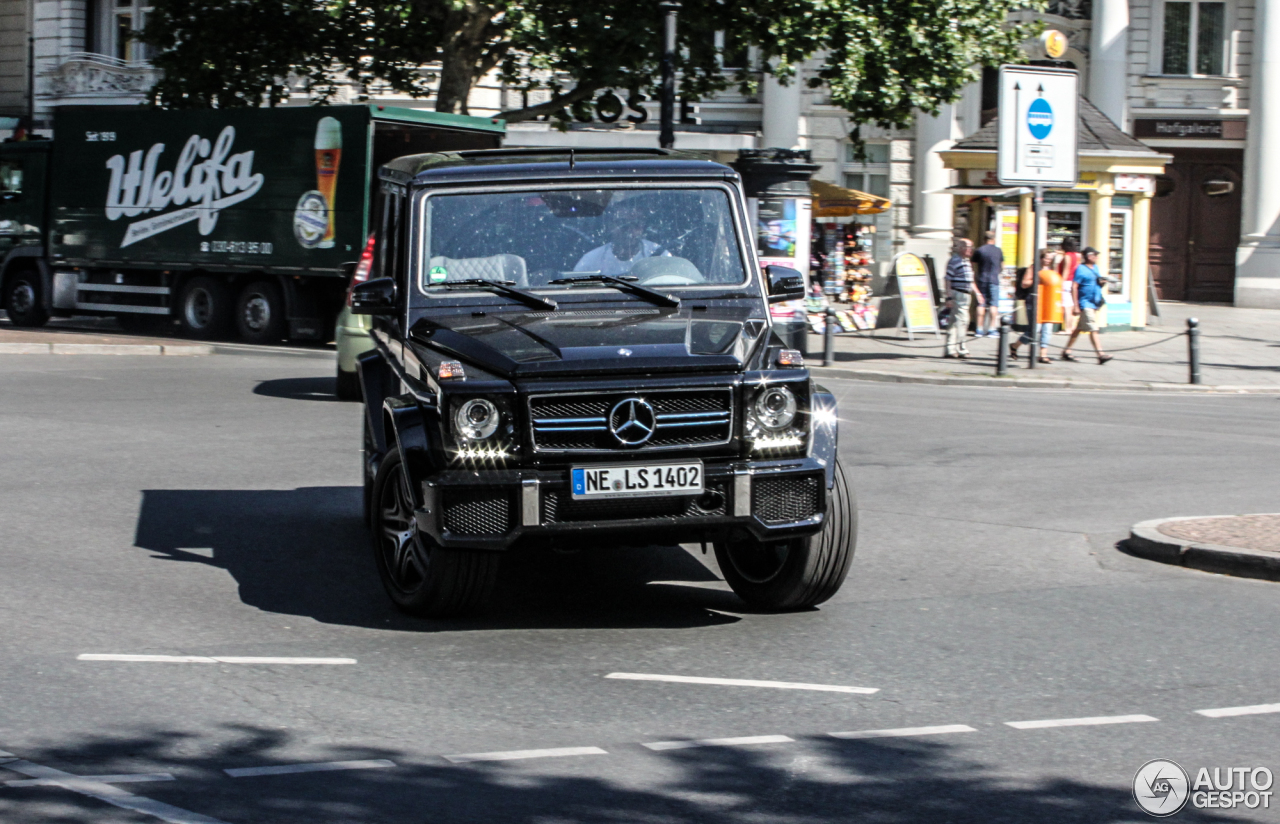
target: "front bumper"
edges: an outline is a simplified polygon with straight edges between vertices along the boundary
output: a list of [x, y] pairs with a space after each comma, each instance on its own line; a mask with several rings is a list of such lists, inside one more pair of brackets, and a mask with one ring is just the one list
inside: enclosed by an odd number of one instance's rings
[[522, 538], [562, 541], [600, 537], [624, 544], [683, 543], [716, 539], [733, 531], [744, 531], [761, 540], [778, 540], [811, 535], [822, 527], [826, 506], [825, 467], [815, 458], [802, 457], [781, 460], [704, 462], [704, 496], [700, 497], [618, 498], [596, 501], [575, 501], [571, 498], [567, 468], [548, 470], [522, 469], [448, 470], [433, 474], [421, 483], [422, 505], [415, 514], [419, 531], [443, 547], [503, 550]]

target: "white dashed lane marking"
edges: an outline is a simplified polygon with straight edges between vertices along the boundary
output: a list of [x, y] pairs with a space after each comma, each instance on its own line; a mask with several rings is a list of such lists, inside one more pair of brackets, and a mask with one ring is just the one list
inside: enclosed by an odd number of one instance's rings
[[81, 661], [155, 663], [214, 663], [248, 665], [266, 665], [270, 664], [293, 665], [353, 665], [357, 663], [357, 659], [347, 658], [284, 657], [206, 656], [175, 655], [114, 654], [79, 654], [76, 659]]
[[642, 746], [655, 751], [659, 751], [705, 747], [716, 747], [739, 746], [776, 743], [794, 743], [795, 739], [782, 735], [762, 735], [745, 737], [666, 741], [642, 743]]
[[1160, 720], [1148, 715], [1122, 715], [1116, 716], [1090, 717], [1044, 720], [1005, 722], [1009, 726], [1019, 730], [1065, 727], [1154, 722]]
[[58, 785], [72, 780], [83, 783], [103, 783], [108, 784], [137, 783], [175, 780], [174, 775], [167, 773], [154, 773], [152, 774], [122, 774], [87, 776], [77, 776], [73, 779], [60, 779], [36, 778], [6, 781], [6, 786], [17, 787]]
[[362, 760], [308, 763], [247, 768], [224, 769], [225, 774], [233, 778], [237, 778], [305, 773], [386, 768], [397, 767], [396, 762], [378, 758], [377, 760]]
[[978, 731], [970, 726], [957, 724], [955, 725], [927, 726], [902, 728], [828, 733], [832, 737], [849, 740], [904, 737], [971, 732]]
[[1198, 710], [1194, 711], [1200, 715], [1212, 718], [1216, 718], [1258, 714], [1280, 713], [1280, 703], [1275, 704], [1267, 704]]
[[97, 781], [87, 779], [95, 777], [82, 777], [17, 758], [11, 753], [0, 751], [0, 765], [5, 769], [93, 798], [123, 809], [131, 810], [160, 819], [171, 824], [227, 824], [220, 820], [189, 811], [145, 797], [133, 794], [100, 780], [117, 776], [97, 776]]
[[465, 754], [443, 755], [445, 759], [453, 763], [467, 763], [489, 761], [501, 761], [590, 755], [608, 755], [606, 751], [597, 747], [571, 747], [567, 748], [539, 749]]
[[872, 694], [879, 692], [879, 688], [773, 681], [655, 674], [614, 672], [603, 676], [607, 679], [666, 682], [705, 685], [730, 686], [832, 692], [858, 694]]

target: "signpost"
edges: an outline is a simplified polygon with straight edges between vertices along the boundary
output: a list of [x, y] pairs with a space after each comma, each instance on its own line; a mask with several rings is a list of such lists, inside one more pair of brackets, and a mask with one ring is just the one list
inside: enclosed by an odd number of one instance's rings
[[928, 270], [923, 260], [913, 253], [901, 253], [894, 259], [893, 268], [901, 304], [901, 323], [907, 330], [909, 339], [914, 340], [914, 332], [923, 331], [933, 331], [936, 338], [939, 334], [939, 327]]
[[[1078, 180], [1078, 75], [1074, 70], [1012, 65], [1004, 65], [999, 70], [999, 115], [997, 177], [1002, 186], [1033, 186], [1033, 227], [1034, 247], [1032, 267], [1037, 273], [1042, 246], [1043, 187], [1073, 188]], [[1032, 337], [1029, 355], [1031, 368], [1035, 368], [1039, 355], [1039, 325], [1036, 318], [1028, 317]]]

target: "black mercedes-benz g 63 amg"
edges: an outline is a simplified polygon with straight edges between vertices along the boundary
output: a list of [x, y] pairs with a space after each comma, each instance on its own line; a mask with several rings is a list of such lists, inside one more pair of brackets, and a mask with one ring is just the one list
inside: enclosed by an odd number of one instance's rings
[[352, 311], [372, 315], [376, 347], [358, 361], [364, 402], [364, 499], [381, 577], [393, 602], [412, 614], [440, 616], [470, 611], [488, 599], [503, 555], [535, 542], [572, 548], [711, 542], [724, 577], [738, 595], [757, 608], [784, 610], [811, 606], [832, 597], [845, 579], [855, 547], [857, 520], [854, 498], [837, 458], [836, 403], [773, 332], [768, 303], [803, 297], [803, 281], [795, 270], [757, 265], [739, 176], [727, 166], [667, 151], [491, 150], [407, 156], [382, 167], [373, 277], [352, 290]]

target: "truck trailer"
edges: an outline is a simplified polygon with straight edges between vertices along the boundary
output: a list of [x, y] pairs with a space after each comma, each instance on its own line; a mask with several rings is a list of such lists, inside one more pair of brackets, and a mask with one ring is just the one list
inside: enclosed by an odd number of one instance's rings
[[400, 155], [499, 147], [506, 128], [499, 120], [377, 105], [169, 111], [118, 107], [67, 107], [55, 112], [54, 139], [0, 143], [0, 300], [14, 326], [37, 327], [52, 317], [115, 316], [128, 331], [153, 331], [178, 325], [190, 338], [217, 339], [234, 334], [244, 341], [329, 340], [352, 271], [370, 234], [377, 168]]

